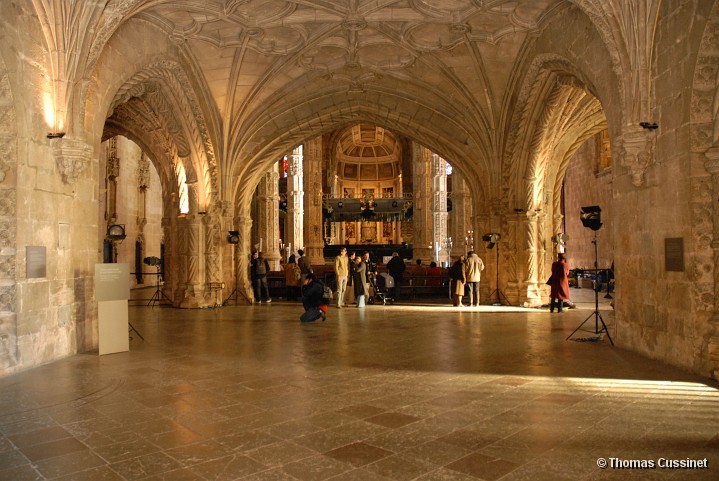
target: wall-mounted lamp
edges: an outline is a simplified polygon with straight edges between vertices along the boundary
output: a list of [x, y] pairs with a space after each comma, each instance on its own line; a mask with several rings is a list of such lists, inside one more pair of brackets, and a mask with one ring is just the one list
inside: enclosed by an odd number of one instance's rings
[[240, 240], [239, 235], [239, 231], [229, 231], [227, 239], [227, 242], [234, 245], [239, 244]]
[[122, 240], [126, 238], [125, 230], [125, 226], [118, 224], [108, 225], [107, 232], [107, 238], [113, 240]]
[[654, 130], [658, 128], [658, 124], [655, 122], [650, 123], [648, 122], [640, 122], [639, 124], [642, 128], [650, 130]]
[[62, 138], [65, 136], [65, 132], [50, 132], [52, 133], [48, 133], [46, 137], [49, 139], [57, 139]]

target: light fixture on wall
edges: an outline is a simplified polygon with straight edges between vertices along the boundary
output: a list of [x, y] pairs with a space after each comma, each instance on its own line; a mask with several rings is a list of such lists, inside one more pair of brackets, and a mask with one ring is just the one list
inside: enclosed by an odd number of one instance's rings
[[122, 240], [126, 238], [125, 230], [125, 226], [118, 224], [113, 224], [108, 226], [107, 231], [107, 238], [113, 240]]
[[65, 136], [65, 132], [49, 132], [46, 137], [49, 139], [59, 139], [64, 137]]
[[227, 242], [234, 245], [239, 244], [240, 240], [239, 235], [239, 231], [229, 231], [227, 239]]
[[658, 128], [658, 124], [655, 122], [649, 123], [651, 122], [640, 122], [640, 124], [639, 124], [642, 128], [650, 130], [654, 130]]

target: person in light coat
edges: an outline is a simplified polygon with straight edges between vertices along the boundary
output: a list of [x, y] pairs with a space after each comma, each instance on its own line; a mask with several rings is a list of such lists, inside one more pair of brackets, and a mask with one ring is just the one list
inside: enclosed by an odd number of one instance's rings
[[466, 270], [467, 282], [469, 290], [469, 306], [479, 306], [480, 300], [479, 288], [480, 284], [481, 273], [484, 269], [484, 264], [481, 258], [474, 252], [470, 251], [467, 255], [466, 266]]
[[344, 304], [345, 290], [346, 292], [349, 272], [349, 259], [347, 255], [347, 248], [342, 247], [339, 255], [335, 259], [335, 271], [337, 283], [337, 308], [343, 308]]

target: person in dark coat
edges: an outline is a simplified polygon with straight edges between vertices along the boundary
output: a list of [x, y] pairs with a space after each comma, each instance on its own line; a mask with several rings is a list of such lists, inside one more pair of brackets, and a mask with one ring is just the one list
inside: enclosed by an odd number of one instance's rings
[[387, 264], [387, 269], [394, 281], [394, 287], [391, 295], [397, 302], [400, 298], [400, 291], [404, 272], [406, 268], [404, 261], [397, 252], [393, 252], [392, 257]]
[[569, 267], [563, 253], [558, 253], [558, 260], [553, 263], [551, 268], [550, 289], [550, 295], [551, 299], [550, 304], [550, 312], [554, 312], [555, 306], [557, 307], [557, 312], [563, 312], [564, 300], [568, 300], [570, 297], [569, 283], [568, 279], [569, 275]]
[[323, 322], [326, 318], [327, 302], [324, 297], [324, 284], [312, 273], [308, 273], [303, 283], [302, 296], [302, 300], [305, 311], [300, 317], [301, 322], [312, 322], [321, 318]]
[[270, 297], [267, 276], [270, 271], [269, 263], [263, 256], [262, 252], [254, 252], [251, 264], [251, 276], [254, 292], [255, 302], [260, 303], [263, 299], [267, 303], [273, 302]]
[[366, 277], [367, 267], [360, 255], [355, 258], [355, 268], [353, 272], [353, 279], [354, 291], [357, 302], [357, 308], [364, 308], [368, 294], [368, 287]]

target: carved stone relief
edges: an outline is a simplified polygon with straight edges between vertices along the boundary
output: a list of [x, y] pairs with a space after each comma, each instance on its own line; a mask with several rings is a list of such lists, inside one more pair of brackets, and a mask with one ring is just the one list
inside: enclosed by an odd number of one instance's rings
[[51, 140], [52, 151], [55, 158], [59, 173], [66, 184], [73, 184], [86, 169], [92, 159], [93, 148], [83, 139], [70, 137], [65, 137]]
[[656, 134], [652, 131], [642, 129], [625, 132], [622, 139], [622, 153], [621, 155], [622, 165], [629, 169], [633, 185], [639, 187], [643, 186], [645, 173], [650, 166], [654, 164], [654, 153]]

